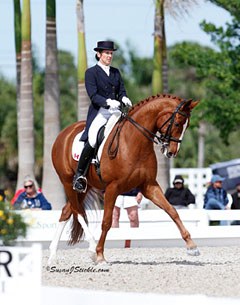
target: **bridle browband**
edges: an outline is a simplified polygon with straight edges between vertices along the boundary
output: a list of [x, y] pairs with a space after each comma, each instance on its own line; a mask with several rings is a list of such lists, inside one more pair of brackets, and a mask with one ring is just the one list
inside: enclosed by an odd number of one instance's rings
[[[123, 122], [127, 120], [128, 121], [136, 127], [145, 137], [151, 141], [156, 144], [162, 144], [162, 149], [166, 148], [169, 144], [171, 141], [179, 143], [183, 140], [172, 137], [171, 133], [175, 118], [177, 114], [179, 114], [187, 118], [191, 115], [185, 112], [180, 110], [182, 106], [188, 102], [190, 101], [186, 100], [183, 100], [176, 108], [172, 114], [161, 126], [157, 131], [160, 135], [158, 135], [154, 133], [138, 123], [133, 119], [126, 113], [122, 112], [122, 116], [119, 122]], [[111, 142], [110, 143], [108, 150], [109, 155], [111, 158], [115, 158], [117, 154], [118, 148], [118, 144], [114, 150], [111, 150], [115, 138], [117, 135], [117, 143], [119, 139], [120, 132], [123, 126], [123, 124], [120, 125], [122, 126], [119, 125], [115, 133]], [[168, 124], [167, 129], [165, 133], [162, 133], [162, 128]]]

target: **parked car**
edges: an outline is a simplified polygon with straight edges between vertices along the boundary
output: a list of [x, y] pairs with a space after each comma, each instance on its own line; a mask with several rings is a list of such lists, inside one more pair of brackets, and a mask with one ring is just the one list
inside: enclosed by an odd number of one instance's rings
[[225, 180], [223, 182], [223, 188], [226, 190], [230, 191], [235, 189], [237, 183], [240, 183], [240, 159], [234, 159], [229, 161], [216, 163], [211, 165], [210, 166], [211, 169], [213, 174], [217, 174], [225, 178]]

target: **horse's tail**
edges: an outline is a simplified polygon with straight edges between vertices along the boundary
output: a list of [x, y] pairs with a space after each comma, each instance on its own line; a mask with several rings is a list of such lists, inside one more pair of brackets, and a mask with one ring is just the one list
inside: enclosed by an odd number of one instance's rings
[[[102, 206], [103, 200], [103, 196], [101, 192], [93, 188], [90, 188], [87, 192], [85, 197], [83, 201], [83, 207], [79, 212], [82, 216], [87, 225], [88, 225], [88, 218], [90, 218], [90, 221], [95, 223], [99, 222], [100, 217], [100, 213], [98, 213], [100, 210]], [[74, 213], [73, 216], [72, 226], [71, 231], [70, 239], [68, 242], [69, 245], [73, 245], [79, 242], [80, 242], [84, 232], [82, 227], [78, 219], [78, 215]]]
[[68, 242], [69, 245], [73, 245], [80, 241], [81, 238], [83, 234], [83, 229], [78, 220], [78, 216], [75, 214], [73, 214], [73, 218], [72, 222], [71, 233], [70, 238]]

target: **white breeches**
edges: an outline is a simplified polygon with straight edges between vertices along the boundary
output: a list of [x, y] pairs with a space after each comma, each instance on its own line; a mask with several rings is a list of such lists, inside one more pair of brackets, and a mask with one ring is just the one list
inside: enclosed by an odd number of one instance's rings
[[[88, 138], [89, 144], [94, 148], [96, 144], [97, 140], [97, 135], [100, 128], [106, 123], [113, 113], [113, 111], [110, 112], [109, 109], [106, 109], [101, 107], [98, 112], [98, 113], [92, 122], [90, 128], [89, 127]], [[114, 112], [118, 111], [120, 110], [117, 110]]]

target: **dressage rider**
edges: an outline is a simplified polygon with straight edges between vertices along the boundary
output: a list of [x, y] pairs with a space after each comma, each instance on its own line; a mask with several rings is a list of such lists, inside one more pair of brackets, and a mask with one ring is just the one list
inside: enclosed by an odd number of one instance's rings
[[73, 189], [79, 192], [85, 192], [87, 187], [87, 181], [85, 176], [87, 171], [87, 167], [94, 154], [94, 150], [97, 140], [97, 135], [99, 130], [108, 120], [113, 113], [119, 111], [120, 101], [127, 106], [132, 106], [131, 102], [127, 96], [123, 81], [120, 74], [119, 70], [110, 66], [113, 57], [113, 53], [116, 49], [112, 41], [99, 41], [94, 49], [96, 52], [96, 60], [98, 61], [96, 65], [86, 70], [85, 75], [85, 86], [89, 97], [91, 101], [88, 112], [85, 131], [83, 133], [80, 140], [86, 142], [79, 160], [77, 170], [73, 180]]

